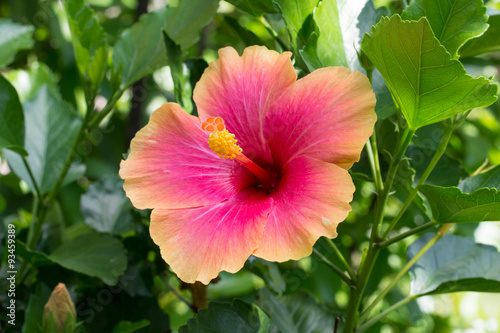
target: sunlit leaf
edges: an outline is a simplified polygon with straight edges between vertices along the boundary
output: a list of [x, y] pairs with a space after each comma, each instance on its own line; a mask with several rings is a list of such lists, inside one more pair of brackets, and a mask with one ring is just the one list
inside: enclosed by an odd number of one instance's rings
[[493, 15], [489, 17], [488, 22], [487, 22], [489, 26], [485, 33], [479, 37], [470, 40], [462, 46], [459, 50], [460, 57], [468, 57], [475, 56], [481, 54], [493, 52], [500, 51], [500, 15]]
[[461, 223], [491, 221], [500, 221], [500, 194], [496, 188], [485, 188], [479, 189], [471, 193], [464, 193], [457, 187], [442, 187], [431, 185], [420, 185], [419, 190], [428, 200], [432, 211], [433, 219], [439, 223]]
[[315, 32], [309, 37], [305, 46], [301, 53], [303, 58], [311, 71], [318, 68], [329, 66], [347, 66], [346, 55], [344, 47], [342, 32], [340, 25], [337, 0], [325, 0], [320, 2], [314, 12], [313, 16], [315, 24]]
[[381, 73], [394, 98], [404, 115], [410, 127], [414, 129], [443, 120], [459, 113], [475, 108], [492, 104], [496, 99], [497, 86], [483, 77], [473, 78], [467, 75], [464, 68], [459, 61], [451, 59], [450, 55], [434, 36], [427, 20], [423, 18], [418, 21], [402, 21], [398, 14], [389, 18], [383, 18], [372, 30], [372, 34], [366, 34], [362, 43], [363, 50]]
[[307, 0], [303, 1], [295, 0], [292, 1], [288, 0], [274, 0], [274, 3], [279, 10], [283, 18], [290, 36], [292, 47], [297, 56], [300, 49], [306, 44], [310, 34], [314, 31], [313, 12], [318, 2], [317, 0]]
[[98, 277], [109, 285], [116, 285], [118, 278], [125, 271], [127, 264], [127, 260], [124, 247], [120, 241], [113, 237], [108, 235], [96, 233], [93, 232], [80, 236], [75, 239], [65, 242], [53, 252], [49, 256], [50, 259], [63, 267], [86, 275]]
[[[422, 256], [410, 270], [411, 280], [411, 294], [415, 295], [436, 294], [465, 291], [500, 292], [500, 253], [492, 246], [474, 243], [474, 239], [451, 235], [445, 235]], [[416, 241], [408, 248], [407, 255], [409, 261], [428, 242], [433, 235], [428, 233]]]
[[167, 15], [165, 7], [141, 16], [138, 22], [128, 29], [123, 32], [115, 46], [113, 52], [113, 71], [114, 75], [121, 75], [121, 82], [120, 86], [122, 89], [128, 87], [141, 78], [149, 74], [158, 68], [167, 64], [167, 59], [166, 52], [163, 40], [162, 32], [166, 26], [167, 20]]
[[35, 29], [33, 26], [27, 26], [16, 23], [9, 19], [0, 18], [0, 69], [11, 63], [14, 59], [15, 56], [18, 51], [32, 48], [34, 43], [32, 36]]
[[167, 13], [168, 17], [166, 28], [167, 33], [173, 41], [184, 49], [195, 44], [198, 40], [203, 28], [210, 23], [218, 8], [219, 0], [180, 0], [178, 6], [174, 8], [169, 8]]
[[418, 20], [423, 17], [426, 17], [436, 37], [454, 58], [458, 58], [458, 51], [461, 46], [470, 39], [479, 36], [488, 28], [486, 10], [482, 0], [416, 0], [411, 2], [402, 14], [403, 20]]
[[273, 4], [273, 0], [226, 0], [237, 8], [254, 16], [261, 16], [267, 13], [277, 13], [277, 11]]
[[103, 29], [98, 22], [93, 10], [87, 6], [83, 0], [64, 0], [63, 2], [67, 15], [72, 36], [72, 40], [77, 66], [81, 75], [90, 82], [93, 90], [91, 94], [95, 95], [104, 76], [107, 62], [107, 40]]

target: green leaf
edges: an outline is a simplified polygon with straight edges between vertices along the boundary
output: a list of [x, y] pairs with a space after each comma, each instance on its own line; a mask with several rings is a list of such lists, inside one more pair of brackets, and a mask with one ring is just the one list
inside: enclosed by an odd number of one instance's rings
[[469, 194], [463, 192], [457, 187], [442, 187], [431, 185], [420, 185], [419, 190], [428, 200], [431, 208], [434, 220], [439, 223], [466, 223], [488, 221], [500, 221], [500, 193], [494, 188], [485, 188], [479, 189]]
[[470, 193], [481, 188], [487, 187], [488, 188], [493, 188], [500, 189], [500, 165], [491, 169], [486, 172], [475, 175], [465, 179], [460, 183], [458, 187], [465, 193]]
[[140, 321], [135, 322], [125, 321], [120, 321], [113, 329], [111, 333], [131, 333], [135, 332], [140, 329], [146, 327], [150, 325], [150, 322], [147, 320], [142, 320]]
[[347, 66], [346, 55], [344, 48], [343, 38], [339, 18], [339, 12], [337, 4], [337, 0], [322, 0], [315, 9], [313, 15], [315, 26], [315, 31], [308, 39], [304, 47], [300, 52], [302, 57], [308, 66], [309, 70], [312, 71], [318, 68], [329, 66]]
[[54, 262], [50, 260], [47, 255], [41, 252], [35, 251], [27, 248], [26, 244], [19, 240], [16, 240], [16, 254], [25, 261], [34, 266], [35, 267], [45, 266], [54, 264]]
[[216, 333], [231, 333], [235, 332], [244, 333], [268, 333], [270, 324], [269, 319], [265, 313], [256, 305], [247, 303], [237, 299], [231, 303], [219, 302], [209, 302], [208, 308], [200, 310], [195, 318], [189, 320], [187, 324], [179, 329], [179, 333], [207, 333], [211, 332]]
[[71, 270], [90, 276], [94, 276], [99, 278], [109, 285], [116, 285], [118, 278], [125, 271], [127, 264], [127, 257], [122, 243], [114, 237], [108, 235], [96, 233], [89, 233], [65, 242], [48, 256], [50, 259], [65, 268]]
[[473, 78], [467, 75], [462, 65], [458, 60], [451, 59], [450, 55], [434, 36], [427, 20], [423, 18], [418, 21], [402, 21], [398, 15], [394, 15], [390, 19], [385, 17], [373, 28], [371, 34], [366, 34], [362, 42], [362, 49], [381, 73], [390, 91], [405, 117], [410, 127], [415, 130], [423, 126], [438, 122], [473, 108], [487, 106], [496, 101], [496, 94], [498, 87], [483, 77]]
[[469, 57], [491, 52], [500, 51], [500, 15], [493, 15], [488, 17], [488, 23], [489, 27], [484, 34], [476, 38], [470, 40], [462, 46], [459, 50], [460, 57]]
[[[77, 116], [72, 107], [50, 92], [47, 87], [43, 86], [34, 98], [24, 104], [26, 136], [25, 141], [25, 148], [28, 153], [27, 160], [36, 181], [42, 193], [47, 193], [52, 189], [77, 137], [81, 124], [81, 119]], [[34, 190], [34, 185], [28, 172], [20, 156], [12, 151], [6, 150], [4, 154], [13, 171]], [[66, 179], [74, 178], [85, 171], [81, 165], [76, 165], [70, 171]]]
[[224, 20], [226, 24], [230, 26], [238, 35], [242, 41], [244, 41], [247, 46], [258, 45], [265, 45], [265, 44], [255, 33], [251, 31], [246, 29], [239, 24], [238, 20], [229, 16], [224, 16]]
[[57, 82], [58, 81], [55, 75], [45, 63], [34, 63], [26, 70], [11, 70], [5, 74], [8, 79], [17, 90], [21, 104], [33, 98], [38, 92], [43, 85], [46, 85], [50, 91], [54, 96], [60, 96], [60, 94]]
[[17, 93], [14, 87], [0, 74], [0, 150], [3, 148], [13, 148], [17, 150], [24, 149], [24, 116], [22, 107]]
[[454, 58], [458, 58], [458, 50], [464, 43], [473, 38], [479, 36], [488, 28], [486, 10], [482, 0], [416, 0], [411, 2], [402, 14], [403, 20], [418, 20], [423, 17], [426, 17], [436, 37]]
[[120, 88], [125, 89], [141, 78], [153, 72], [154, 70], [167, 64], [167, 60], [162, 33], [166, 26], [167, 18], [166, 8], [162, 8], [148, 14], [142, 15], [137, 23], [123, 32], [115, 46], [113, 52], [113, 76], [121, 75], [121, 81]]
[[[257, 303], [269, 316], [273, 324], [278, 328], [280, 332], [295, 333], [307, 332], [310, 333], [327, 333], [331, 332], [335, 321], [335, 314], [328, 311], [316, 301], [312, 295], [303, 292], [293, 295], [282, 296], [277, 298], [265, 288], [259, 291]], [[342, 331], [342, 327], [339, 327], [340, 331]]]
[[273, 4], [273, 0], [226, 0], [237, 8], [254, 16], [258, 17], [264, 14], [269, 13], [277, 13], [277, 11]]
[[174, 93], [176, 98], [176, 102], [183, 106], [183, 90], [184, 82], [183, 63], [182, 59], [183, 55], [180, 45], [177, 44], [171, 39], [166, 31], [163, 31], [163, 36], [168, 58], [171, 71], [172, 78], [174, 83]]
[[[460, 161], [451, 157], [445, 153], [441, 157], [427, 179], [425, 183], [440, 186], [455, 186], [459, 183], [461, 179], [465, 178], [468, 174], [462, 166]], [[416, 172], [414, 182], [417, 183], [425, 171], [435, 153], [435, 149], [414, 145], [410, 145], [406, 152], [406, 156], [410, 158], [410, 166], [415, 169]]]
[[286, 287], [286, 283], [282, 276], [278, 266], [276, 262], [270, 262], [263, 259], [252, 256], [247, 262], [246, 267], [255, 274], [261, 277], [266, 283], [269, 288], [276, 293], [281, 294], [285, 291]]
[[69, 25], [71, 31], [73, 47], [75, 53], [76, 63], [80, 74], [91, 84], [92, 90], [92, 96], [95, 96], [105, 73], [107, 61], [107, 48], [108, 48], [106, 36], [103, 29], [98, 22], [93, 10], [87, 6], [83, 0], [64, 0], [63, 4], [68, 17]]
[[86, 193], [81, 196], [81, 211], [86, 224], [95, 230], [100, 232], [118, 234], [126, 233], [132, 230], [132, 216], [130, 211], [131, 205], [130, 200], [127, 198], [123, 189], [123, 181], [118, 176], [114, 177], [105, 177], [94, 183], [89, 185]]
[[44, 307], [48, 300], [50, 296], [52, 291], [43, 283], [37, 283], [35, 293], [31, 293], [25, 314], [25, 318], [22, 333], [42, 333], [42, 326], [44, 310]]
[[[474, 239], [451, 235], [446, 235], [423, 255], [410, 270], [411, 280], [411, 294], [418, 295], [438, 294], [445, 293], [463, 291], [500, 292], [500, 253], [492, 246], [474, 243]], [[433, 235], [428, 233], [416, 241], [408, 248], [407, 255], [409, 261], [428, 242]]]
[[313, 12], [319, 0], [307, 0], [303, 1], [295, 0], [275, 0], [273, 1], [279, 10], [283, 18], [290, 36], [292, 47], [296, 55], [297, 56], [300, 49], [306, 44], [310, 34], [314, 32]]
[[14, 59], [15, 56], [18, 51], [32, 48], [34, 43], [32, 36], [35, 29], [33, 26], [25, 26], [15, 23], [9, 19], [0, 18], [0, 69], [11, 63]]
[[180, 0], [178, 6], [174, 8], [168, 8], [168, 22], [166, 26], [166, 31], [171, 38], [184, 49], [188, 48], [197, 42], [199, 38], [202, 29], [211, 22], [218, 8], [219, 0]]

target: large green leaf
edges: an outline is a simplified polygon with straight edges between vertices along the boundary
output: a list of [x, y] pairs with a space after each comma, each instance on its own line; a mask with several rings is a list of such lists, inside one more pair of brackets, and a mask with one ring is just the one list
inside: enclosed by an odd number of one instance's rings
[[372, 34], [366, 34], [362, 42], [363, 50], [381, 73], [395, 100], [405, 116], [410, 128], [415, 130], [420, 127], [441, 121], [452, 116], [476, 107], [488, 106], [496, 100], [497, 87], [489, 80], [482, 77], [474, 78], [467, 75], [462, 65], [458, 60], [451, 59], [450, 55], [434, 36], [427, 20], [423, 18], [418, 21], [402, 21], [398, 14], [389, 18], [383, 18], [372, 30]]
[[434, 220], [439, 223], [460, 223], [490, 221], [500, 221], [500, 194], [496, 188], [485, 188], [479, 189], [469, 194], [463, 192], [457, 187], [441, 187], [427, 184], [419, 186], [419, 190], [428, 200], [431, 208]]
[[107, 62], [107, 40], [103, 29], [98, 22], [93, 10], [87, 6], [83, 0], [64, 0], [63, 2], [67, 15], [72, 36], [72, 40], [77, 66], [81, 75], [90, 83], [93, 89], [92, 94], [95, 95], [104, 76]]
[[50, 259], [63, 267], [86, 275], [98, 277], [109, 285], [116, 285], [118, 278], [125, 271], [127, 264], [127, 259], [123, 245], [120, 241], [111, 236], [92, 232], [78, 237], [75, 239], [65, 242], [53, 252], [49, 256]]
[[[42, 193], [48, 192], [56, 182], [61, 171], [75, 141], [81, 124], [81, 119], [77, 116], [72, 107], [53, 94], [47, 87], [43, 85], [34, 98], [24, 104], [26, 134], [24, 148], [29, 154], [26, 158], [35, 179]], [[13, 171], [33, 189], [35, 188], [28, 171], [19, 155], [6, 149], [4, 154]], [[68, 174], [66, 179], [75, 179], [85, 171], [84, 165], [75, 165]]]
[[208, 308], [200, 310], [195, 318], [189, 320], [187, 324], [179, 329], [179, 333], [207, 333], [211, 332], [216, 333], [231, 333], [235, 332], [244, 333], [265, 333], [269, 332], [269, 319], [265, 313], [256, 305], [247, 303], [237, 299], [231, 303], [213, 302], [208, 303]]
[[[422, 256], [410, 270], [411, 280], [411, 294], [416, 295], [435, 294], [464, 291], [500, 292], [500, 253], [492, 246], [474, 243], [474, 239], [451, 235], [446, 235]], [[407, 249], [408, 261], [428, 242], [433, 235], [428, 233], [416, 241]]]
[[89, 185], [86, 193], [81, 196], [81, 211], [86, 224], [95, 230], [101, 232], [118, 234], [122, 234], [132, 230], [132, 218], [130, 210], [131, 206], [130, 200], [127, 198], [123, 189], [123, 180], [117, 177], [105, 177], [94, 183]]
[[500, 15], [493, 15], [489, 17], [488, 22], [489, 26], [485, 33], [479, 37], [468, 41], [467, 43], [460, 48], [459, 52], [461, 57], [468, 57], [491, 52], [500, 51]]
[[19, 151], [24, 150], [24, 116], [22, 107], [17, 93], [14, 87], [0, 74], [0, 150], [3, 148], [10, 148]]
[[9, 19], [0, 18], [0, 69], [4, 67], [13, 61], [16, 54], [19, 50], [30, 49], [34, 43], [32, 36], [35, 29], [33, 26], [25, 26], [15, 23]]
[[226, 0], [230, 3], [239, 9], [250, 14], [254, 16], [261, 16], [267, 13], [277, 13], [277, 11], [273, 4], [273, 0]]
[[479, 36], [488, 28], [486, 10], [482, 0], [416, 0], [411, 2], [402, 14], [402, 18], [406, 20], [418, 20], [423, 17], [427, 17], [435, 36], [454, 58], [458, 58], [458, 51], [461, 46], [470, 39]]
[[166, 26], [166, 30], [168, 34], [176, 44], [179, 44], [184, 50], [198, 41], [202, 29], [210, 23], [218, 8], [219, 0], [180, 0], [178, 6], [174, 8], [168, 8], [168, 22]]
[[121, 82], [120, 87], [123, 89], [131, 85], [138, 80], [154, 71], [156, 69], [167, 64], [167, 58], [162, 33], [166, 26], [167, 18], [166, 8], [162, 8], [153, 12], [141, 16], [138, 22], [128, 29], [123, 32], [115, 46], [113, 52], [113, 75], [121, 75]]
[[500, 190], [500, 165], [499, 165], [486, 172], [475, 175], [465, 179], [460, 183], [458, 187], [465, 193], [470, 193], [478, 189], [486, 187], [491, 188], [495, 188]]

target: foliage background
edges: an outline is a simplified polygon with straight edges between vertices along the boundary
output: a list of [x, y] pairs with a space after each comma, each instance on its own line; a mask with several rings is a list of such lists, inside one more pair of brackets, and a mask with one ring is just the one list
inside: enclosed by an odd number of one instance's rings
[[[2, 308], [1, 327], [8, 332], [41, 332], [42, 309], [53, 287], [60, 282], [65, 283], [76, 305], [80, 330], [90, 332], [175, 332], [195, 315], [187, 304], [192, 302], [192, 288], [183, 286], [162, 260], [148, 233], [149, 212], [134, 209], [124, 194], [117, 176], [120, 161], [136, 131], [146, 124], [150, 113], [167, 100], [182, 102], [187, 112], [197, 112], [191, 100], [192, 89], [207, 63], [216, 59], [219, 48], [230, 44], [240, 52], [248, 45], [260, 44], [278, 50], [294, 48], [279, 13], [266, 14], [265, 20], [242, 11], [226, 2], [186, 0], [168, 2], [169, 8], [180, 8], [185, 3], [185, 11], [172, 11], [168, 19], [149, 17], [140, 22], [154, 26], [135, 35], [131, 32], [132, 47], [143, 48], [141, 63], [151, 67], [139, 70], [140, 74], [129, 73], [116, 83], [118, 63], [128, 64], [128, 50], [122, 33], [133, 25], [142, 14], [165, 8], [166, 2], [159, 0], [86, 0], [104, 31], [104, 40], [116, 54], [105, 61], [110, 65], [95, 100], [97, 110], [104, 108], [107, 100], [114, 99], [113, 86], [124, 90], [113, 112], [81, 139], [77, 159], [49, 211], [35, 252], [25, 247], [33, 217], [33, 186], [11, 171], [16, 162], [5, 149], [0, 157], [1, 277], [7, 272], [6, 229], [9, 222], [16, 225], [18, 266], [21, 260], [28, 263], [21, 273], [16, 292], [16, 327], [6, 325], [6, 313]], [[23, 40], [25, 44], [1, 71], [17, 90], [25, 112], [26, 133], [34, 143], [50, 138], [45, 147], [54, 155], [41, 157], [38, 179], [50, 189], [69, 149], [67, 144], [75, 135], [81, 116], [85, 115], [89, 87], [82, 83], [74, 52], [67, 12], [58, 1], [8, 0], [0, 3], [0, 16], [27, 27]], [[311, 257], [299, 261], [277, 264], [251, 258], [244, 269], [236, 274], [221, 273], [219, 281], [208, 286], [208, 301], [231, 301], [235, 298], [258, 305], [270, 318], [270, 330], [287, 328], [289, 332], [332, 332], [335, 317], [347, 304], [349, 290], [323, 262]], [[423, 297], [392, 314], [373, 327], [373, 332], [497, 332], [500, 328], [499, 295], [466, 292]], [[488, 108], [476, 109], [454, 134], [447, 152], [448, 159], [434, 175], [437, 180], [445, 176], [459, 180], [473, 173], [487, 161], [487, 166], [500, 164], [500, 111], [498, 102]], [[363, 159], [353, 168], [357, 188], [352, 214], [339, 228], [339, 237], [334, 241], [354, 264], [358, 262], [368, 239], [366, 222], [372, 213], [373, 184], [361, 176], [366, 170]], [[381, 254], [367, 291], [372, 292], [387, 285], [405, 263], [406, 247], [416, 238], [411, 238], [402, 243], [385, 249]], [[473, 237], [479, 242], [493, 245], [500, 250], [500, 224], [490, 222], [458, 225], [453, 232], [457, 235]], [[498, 76], [499, 53], [489, 53], [485, 56], [462, 59], [469, 75]], [[163, 37], [156, 25], [167, 30], [174, 42], [182, 47], [183, 68], [175, 58], [167, 59]], [[249, 324], [261, 315], [260, 310], [235, 300], [233, 307]], [[417, 140], [435, 147], [439, 141], [434, 134], [440, 129], [438, 124], [417, 131]], [[408, 293], [410, 277], [406, 275], [385, 301], [390, 305]], [[412, 206], [399, 227], [408, 228], [424, 222], [424, 214]], [[373, 4], [382, 11], [400, 13], [406, 1], [378, 1]], [[227, 311], [214, 303], [202, 321]], [[389, 97], [388, 103], [378, 105], [378, 112], [389, 115], [395, 111]], [[490, 16], [499, 14], [500, 3], [490, 0], [487, 4]], [[414, 158], [412, 166], [420, 176], [426, 164]], [[396, 194], [390, 201], [395, 215], [401, 200]], [[0, 307], [7, 305], [6, 291], [0, 294]], [[45, 113], [42, 120], [34, 117], [41, 105]], [[2, 277], [0, 284], [1, 291], [8, 289], [6, 280]], [[45, 133], [65, 123], [59, 132]], [[329, 248], [320, 240], [317, 249]], [[230, 1], [244, 8], [246, 2]], [[431, 159], [423, 150], [423, 160]], [[379, 137], [382, 147], [389, 144]], [[330, 261], [337, 262], [335, 256], [329, 255]], [[119, 60], [118, 49], [125, 55]], [[154, 59], [147, 57], [158, 50]], [[91, 273], [81, 266], [94, 268]]]

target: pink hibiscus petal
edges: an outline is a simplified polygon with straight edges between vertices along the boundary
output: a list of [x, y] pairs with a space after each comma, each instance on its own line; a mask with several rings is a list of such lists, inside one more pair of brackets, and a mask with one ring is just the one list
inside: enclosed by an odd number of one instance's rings
[[219, 60], [212, 62], [206, 70], [194, 90], [194, 100], [197, 106], [200, 118], [203, 122], [209, 117], [220, 117], [224, 119], [227, 129], [235, 135], [244, 154], [257, 163], [264, 167], [271, 166], [273, 162], [269, 148], [263, 136], [262, 129], [263, 120], [271, 104], [291, 85], [295, 82], [297, 76], [290, 59], [291, 53], [287, 52], [281, 54], [261, 46], [253, 46], [245, 49], [241, 58], [233, 48], [227, 47], [219, 50]]
[[150, 232], [154, 242], [160, 246], [162, 256], [181, 280], [190, 283], [197, 281], [207, 284], [223, 270], [234, 273], [242, 268], [246, 260], [259, 245], [267, 218], [272, 205], [272, 200], [262, 189], [254, 188], [249, 188], [241, 191], [238, 195], [224, 202], [209, 206], [194, 208], [170, 210], [154, 209], [151, 218]]
[[139, 131], [131, 143], [130, 153], [127, 159], [121, 162], [120, 169], [120, 176], [125, 179], [124, 188], [133, 205], [139, 209], [152, 208], [160, 208], [164, 209], [193, 207], [219, 203], [234, 196], [242, 189], [257, 182], [256, 178], [236, 161], [220, 159], [208, 146], [208, 136], [200, 127], [200, 120], [184, 112], [179, 105], [172, 103], [166, 103], [151, 115], [148, 125]]
[[358, 161], [362, 149], [372, 132], [376, 117], [374, 110], [376, 100], [367, 77], [356, 71], [352, 73], [349, 69], [342, 67], [330, 67], [317, 70], [294, 83], [271, 107], [264, 124], [264, 135], [268, 140], [276, 162], [278, 166], [283, 165], [294, 157], [302, 155], [334, 163], [346, 169], [350, 168], [354, 162]]
[[282, 176], [276, 188], [272, 191], [273, 207], [266, 224], [262, 241], [254, 255], [270, 261], [284, 261], [303, 258], [311, 254], [312, 247], [319, 237], [324, 236], [335, 239], [337, 225], [345, 219], [351, 209], [349, 204], [352, 200], [355, 188], [350, 176], [346, 170], [336, 165], [306, 157], [298, 157], [289, 162], [282, 171]]

